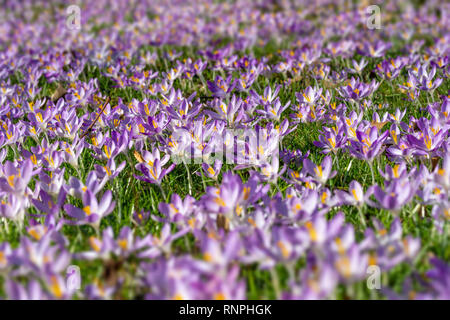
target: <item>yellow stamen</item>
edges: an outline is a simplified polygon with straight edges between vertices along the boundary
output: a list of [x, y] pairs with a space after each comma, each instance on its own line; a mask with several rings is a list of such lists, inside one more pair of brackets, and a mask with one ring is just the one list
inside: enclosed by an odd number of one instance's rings
[[83, 209], [83, 211], [87, 214], [85, 215], [90, 216], [91, 212], [91, 209], [89, 205], [87, 207], [86, 205]]
[[305, 225], [309, 232], [309, 233], [311, 240], [312, 241], [314, 242], [318, 240], [317, 234], [312, 222], [311, 221], [307, 221]]
[[287, 259], [288, 258], [290, 254], [289, 250], [288, 250], [286, 245], [280, 240], [277, 242], [277, 246], [280, 248], [283, 258]]

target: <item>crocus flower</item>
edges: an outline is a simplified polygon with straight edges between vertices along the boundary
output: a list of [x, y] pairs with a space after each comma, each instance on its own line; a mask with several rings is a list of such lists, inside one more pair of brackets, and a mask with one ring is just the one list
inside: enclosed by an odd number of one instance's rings
[[343, 126], [339, 126], [339, 130], [337, 126], [332, 128], [324, 127], [323, 131], [319, 133], [319, 141], [313, 141], [314, 145], [322, 149], [322, 153], [326, 154], [333, 152], [335, 155], [339, 149], [343, 148], [346, 144], [347, 140], [344, 134], [344, 130]]
[[158, 205], [160, 212], [164, 214], [166, 219], [163, 222], [176, 223], [183, 227], [187, 225], [192, 226], [195, 224], [195, 218], [193, 214], [196, 207], [196, 202], [194, 198], [188, 195], [182, 200], [178, 194], [174, 193], [171, 197], [170, 203], [166, 203], [162, 202]]
[[67, 204], [63, 207], [69, 216], [76, 219], [73, 223], [78, 224], [88, 224], [92, 225], [96, 229], [98, 229], [102, 218], [110, 214], [113, 210], [115, 206], [115, 201], [112, 201], [112, 193], [109, 189], [105, 192], [100, 202], [98, 202], [96, 197], [92, 191], [87, 190], [83, 194], [82, 198], [83, 202], [83, 210], [70, 204]]
[[282, 299], [309, 300], [316, 300], [325, 299], [330, 296], [335, 289], [338, 282], [338, 274], [333, 266], [327, 263], [324, 263], [319, 266], [310, 264], [308, 262], [306, 269], [302, 271], [300, 276], [301, 280], [301, 283], [291, 284], [290, 290], [282, 295]]
[[358, 49], [359, 53], [360, 53], [365, 56], [372, 57], [380, 57], [384, 56], [385, 52], [391, 47], [391, 44], [389, 43], [384, 42], [380, 40], [374, 43], [368, 42], [370, 41], [365, 41]]
[[322, 92], [322, 88], [313, 88], [309, 86], [305, 91], [304, 93], [300, 94], [301, 93], [296, 93], [296, 97], [298, 102], [300, 103], [304, 103], [312, 105], [314, 105], [316, 102], [320, 97]]
[[8, 242], [4, 242], [0, 244], [0, 272], [2, 272], [6, 271], [7, 267], [9, 266], [9, 262], [12, 251], [11, 247]]
[[323, 185], [325, 185], [328, 180], [334, 177], [338, 173], [335, 171], [331, 171], [332, 167], [332, 160], [330, 156], [326, 156], [320, 165], [315, 165], [312, 161], [308, 159], [304, 159], [303, 163], [304, 169], [307, 173], [311, 175], [314, 180]]
[[243, 244], [237, 231], [229, 232], [224, 239], [217, 239], [207, 234], [204, 234], [200, 237], [203, 259], [205, 262], [204, 269], [216, 272], [223, 272], [232, 262], [237, 260], [239, 256], [243, 251]]
[[167, 169], [163, 169], [161, 163], [159, 159], [154, 160], [152, 167], [145, 163], [138, 163], [135, 168], [140, 171], [144, 175], [135, 175], [135, 178], [149, 183], [153, 183], [159, 185], [161, 184], [163, 178], [175, 168], [175, 164], [170, 165]]
[[214, 111], [209, 110], [205, 110], [205, 113], [210, 116], [214, 119], [223, 120], [229, 125], [232, 126], [240, 122], [243, 116], [242, 107], [242, 100], [234, 95], [233, 96], [228, 104], [226, 102], [219, 99], [215, 99], [212, 104]]
[[376, 207], [381, 208], [395, 212], [399, 212], [402, 207], [410, 201], [415, 194], [415, 188], [407, 181], [402, 181], [394, 180], [388, 184], [385, 190], [381, 189], [377, 184], [373, 188], [373, 194], [377, 202], [375, 202], [368, 200], [369, 205]]
[[369, 84], [365, 84], [358, 79], [352, 78], [346, 86], [340, 88], [338, 91], [341, 97], [346, 100], [359, 101], [370, 96], [373, 92], [377, 90], [380, 84], [374, 80]]
[[352, 64], [353, 68], [349, 70], [350, 72], [360, 74], [365, 67], [366, 65], [367, 67], [368, 61], [364, 58], [362, 58], [360, 62], [355, 61], [357, 60], [352, 60]]
[[356, 140], [350, 140], [350, 154], [358, 158], [371, 162], [377, 156], [381, 153], [383, 144], [389, 133], [390, 132], [386, 131], [379, 135], [378, 128], [375, 126], [369, 128], [366, 132], [358, 130], [356, 132]]
[[397, 58], [384, 61], [376, 65], [376, 72], [385, 79], [389, 80], [390, 81], [398, 77], [402, 69], [405, 65], [407, 61], [401, 57], [397, 57]]
[[235, 88], [236, 84], [233, 80], [232, 82], [232, 77], [231, 75], [225, 80], [219, 76], [218, 75], [214, 81], [208, 81], [208, 87], [212, 94], [217, 97], [224, 97], [230, 94], [233, 89]]
[[341, 280], [345, 283], [350, 283], [364, 278], [366, 274], [368, 260], [367, 258], [367, 254], [363, 253], [357, 244], [353, 244], [347, 252], [334, 257], [334, 265], [340, 276]]
[[89, 237], [89, 245], [92, 250], [80, 252], [75, 255], [79, 259], [92, 260], [96, 259], [107, 260], [111, 258], [115, 253], [118, 246], [114, 239], [113, 229], [110, 227], [107, 228], [102, 231], [102, 237], [98, 238], [94, 236]]
[[217, 180], [217, 178], [220, 172], [222, 165], [222, 161], [218, 159], [217, 158], [214, 162], [213, 166], [208, 165], [210, 164], [204, 163], [203, 162], [202, 167], [207, 177], [208, 177], [214, 180]]
[[3, 177], [0, 177], [0, 190], [6, 192], [14, 194], [18, 196], [24, 196], [27, 189], [28, 184], [34, 174], [33, 169], [33, 164], [31, 160], [27, 160], [19, 164], [16, 165], [9, 161], [8, 160], [2, 168]]
[[40, 283], [36, 280], [30, 280], [30, 281], [27, 287], [11, 279], [9, 279], [5, 286], [9, 299], [14, 300], [48, 300], [49, 297], [42, 288]]
[[349, 192], [348, 193], [343, 191], [337, 191], [337, 197], [345, 204], [358, 206], [362, 206], [365, 202], [367, 197], [364, 193], [364, 191], [362, 187], [358, 181], [352, 180], [354, 181], [350, 182], [349, 188]]
[[7, 195], [9, 196], [4, 197], [0, 204], [0, 214], [3, 218], [7, 218], [22, 224], [24, 220], [25, 215], [25, 211], [26, 205], [28, 200], [22, 197], [12, 194]]
[[147, 248], [138, 254], [139, 257], [144, 258], [154, 258], [159, 256], [164, 255], [168, 256], [171, 252], [171, 248], [173, 241], [183, 236], [187, 233], [189, 229], [185, 229], [173, 234], [171, 232], [170, 224], [165, 224], [162, 229], [160, 236], [154, 235], [150, 235], [144, 238], [142, 241], [147, 244]]
[[270, 86], [266, 87], [262, 96], [259, 96], [256, 92], [252, 90], [251, 93], [254, 98], [262, 105], [271, 104], [275, 101], [281, 88], [282, 87], [278, 85], [273, 92]]
[[126, 162], [124, 161], [120, 164], [117, 167], [115, 160], [113, 159], [109, 159], [106, 165], [103, 166], [95, 164], [94, 166], [97, 174], [100, 179], [107, 177], [110, 181], [116, 178], [122, 171], [125, 167], [126, 166]]
[[105, 176], [101, 179], [98, 178], [96, 171], [90, 171], [86, 179], [86, 183], [85, 184], [78, 179], [74, 177], [70, 177], [69, 184], [64, 186], [67, 193], [71, 195], [80, 199], [82, 198], [84, 194], [87, 190], [91, 191], [93, 195], [95, 195], [102, 190], [107, 181], [107, 176]]
[[420, 130], [420, 132], [416, 132], [412, 134], [407, 135], [408, 142], [415, 148], [418, 155], [424, 155], [433, 154], [436, 149], [440, 147], [444, 140], [445, 135], [448, 131], [448, 128], [442, 127], [439, 125], [437, 125], [437, 120], [431, 121], [425, 118], [422, 118], [416, 123]]
[[449, 264], [437, 258], [433, 258], [429, 260], [434, 267], [426, 273], [427, 278], [430, 279], [429, 284], [432, 289], [434, 295], [436, 299], [441, 300], [446, 300], [450, 299], [450, 269]]
[[446, 152], [443, 158], [443, 160], [442, 167], [437, 166], [433, 173], [434, 173], [435, 181], [445, 188], [447, 192], [450, 190], [450, 152]]
[[421, 65], [417, 73], [417, 82], [421, 84], [420, 85], [419, 89], [426, 91], [433, 91], [441, 85], [443, 81], [444, 80], [440, 78], [436, 78], [433, 83], [433, 79], [435, 76], [436, 72], [436, 68], [434, 65], [430, 71], [426, 70], [428, 69], [426, 65]]
[[404, 180], [404, 179], [408, 177], [408, 173], [407, 170], [406, 165], [403, 161], [403, 163], [397, 164], [392, 167], [390, 165], [386, 165], [385, 168], [385, 172], [382, 172], [380, 169], [379, 172], [386, 181], [390, 181], [396, 179]]
[[279, 159], [278, 155], [273, 155], [270, 164], [269, 162], [263, 163], [260, 167], [261, 171], [260, 178], [263, 180], [269, 181], [271, 183], [276, 184], [276, 182], [280, 176], [284, 173], [286, 169], [286, 165], [285, 165], [280, 169], [279, 163]]

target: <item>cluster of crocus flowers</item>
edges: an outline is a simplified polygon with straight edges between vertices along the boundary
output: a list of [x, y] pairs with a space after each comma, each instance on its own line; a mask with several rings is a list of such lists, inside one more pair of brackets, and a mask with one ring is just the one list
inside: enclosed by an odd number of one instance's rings
[[[358, 299], [353, 290], [365, 283], [369, 267], [378, 267], [387, 281], [409, 267], [402, 293], [386, 286], [374, 296], [396, 298], [447, 299], [450, 271], [446, 250], [450, 212], [450, 112], [448, 24], [434, 2], [424, 4], [424, 9], [401, 13], [403, 6], [386, 5], [387, 12], [402, 18], [385, 21], [382, 33], [362, 27], [367, 24], [359, 5], [342, 11], [324, 10], [333, 0], [290, 5], [238, 0], [232, 3], [203, 0], [184, 4], [182, 8], [171, 2], [140, 1], [131, 8], [126, 3], [101, 0], [83, 6], [83, 29], [75, 31], [62, 26], [64, 13], [43, 1], [24, 0], [24, 5], [40, 12], [31, 22], [16, 4], [8, 3], [1, 14], [0, 42], [7, 44], [0, 49], [0, 280], [0, 299], [111, 299], [134, 298], [159, 299], [243, 299], [247, 298], [328, 299], [342, 295]], [[81, 273], [98, 268], [94, 279], [77, 290], [67, 285], [66, 272], [71, 265], [90, 266]], [[412, 39], [433, 35], [434, 45]], [[280, 282], [280, 269], [287, 277]]]

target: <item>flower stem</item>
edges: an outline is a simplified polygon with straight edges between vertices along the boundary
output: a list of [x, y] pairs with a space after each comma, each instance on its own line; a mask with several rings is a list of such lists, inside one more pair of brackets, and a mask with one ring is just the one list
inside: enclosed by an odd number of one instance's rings
[[205, 193], [206, 191], [206, 185], [203, 172], [201, 171], [202, 182]]
[[281, 296], [280, 287], [280, 283], [278, 275], [276, 271], [275, 267], [271, 269], [270, 270], [272, 281], [272, 282], [276, 297], [277, 300], [279, 300]]
[[367, 224], [363, 213], [362, 211], [362, 207], [360, 206], [356, 207], [358, 208], [358, 212], [361, 220], [361, 224], [362, 223], [364, 228], [366, 228]]
[[158, 186], [165, 200], [165, 202], [167, 202], [167, 198], [166, 194], [164, 190], [160, 184], [158, 184]]
[[5, 230], [7, 235], [9, 235], [10, 232], [9, 231], [8, 219], [5, 217], [1, 218], [3, 219], [4, 225]]
[[184, 240], [187, 252], [191, 252], [191, 247], [189, 243], [189, 240], [185, 234], [184, 239]]

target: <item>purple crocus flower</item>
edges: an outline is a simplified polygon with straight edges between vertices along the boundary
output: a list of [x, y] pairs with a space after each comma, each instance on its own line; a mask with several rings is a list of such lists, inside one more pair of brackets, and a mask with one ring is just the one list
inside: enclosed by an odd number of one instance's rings
[[301, 94], [300, 93], [296, 93], [296, 97], [298, 102], [308, 104], [313, 106], [320, 97], [322, 93], [322, 88], [316, 88], [318, 87], [313, 88], [309, 86], [310, 87], [306, 88], [305, 92]]
[[77, 224], [90, 224], [98, 231], [100, 224], [102, 218], [110, 214], [113, 210], [115, 206], [115, 201], [112, 201], [112, 193], [109, 189], [105, 192], [101, 200], [102, 201], [98, 201], [94, 193], [87, 189], [83, 194], [82, 198], [83, 204], [83, 210], [70, 204], [67, 204], [63, 207], [69, 216], [77, 220], [71, 222]]
[[410, 201], [415, 194], [415, 189], [412, 184], [407, 181], [402, 181], [394, 180], [388, 184], [384, 190], [377, 185], [373, 186], [373, 194], [377, 202], [374, 202], [370, 200], [366, 200], [368, 204], [374, 207], [381, 208], [395, 212], [399, 212], [402, 207]]
[[357, 62], [357, 61], [353, 59], [352, 61], [352, 65], [354, 67], [348, 70], [352, 73], [361, 74], [361, 73], [366, 66], [367, 66], [368, 62], [365, 58], [363, 58], [359, 61], [361, 62]]
[[219, 174], [222, 166], [222, 161], [218, 159], [217, 158], [214, 162], [213, 166], [209, 165], [210, 164], [204, 163], [203, 162], [202, 167], [206, 176], [214, 180], [217, 180]]
[[268, 104], [272, 104], [276, 99], [281, 88], [280, 84], [279, 86], [278, 84], [273, 92], [270, 86], [267, 86], [264, 90], [264, 92], [262, 96], [258, 95], [255, 91], [251, 90], [251, 94], [255, 99], [258, 103], [264, 106]]
[[0, 190], [9, 193], [19, 196], [24, 196], [27, 189], [28, 184], [35, 173], [33, 170], [33, 164], [31, 160], [27, 160], [23, 162], [16, 165], [8, 160], [2, 168], [3, 176], [4, 177], [0, 177]]
[[353, 244], [345, 253], [332, 257], [334, 265], [340, 276], [342, 282], [347, 283], [351, 283], [363, 279], [366, 275], [366, 270], [368, 265], [368, 261], [367, 254], [363, 253], [359, 246], [357, 244]]
[[327, 299], [334, 291], [338, 283], [338, 274], [333, 266], [325, 262], [326, 263], [317, 264], [307, 263], [306, 269], [302, 270], [300, 277], [301, 283], [290, 284], [290, 291], [282, 294], [282, 299], [309, 300], [316, 300]]
[[430, 71], [428, 71], [428, 67], [425, 65], [421, 65], [423, 66], [420, 66], [417, 72], [417, 81], [420, 85], [419, 89], [421, 90], [428, 91], [433, 91], [441, 85], [443, 81], [444, 80], [440, 78], [436, 78], [433, 83], [433, 78], [435, 77], [436, 73], [436, 68], [434, 65]]
[[257, 110], [257, 114], [258, 113], [262, 115], [266, 118], [276, 120], [274, 121], [279, 122], [282, 114], [289, 106], [290, 105], [290, 101], [288, 101], [283, 107], [279, 99], [277, 99], [270, 105], [271, 104], [266, 104], [264, 110]]
[[164, 169], [162, 167], [169, 161], [170, 157], [169, 155], [165, 155], [162, 159], [160, 155], [159, 149], [155, 149], [152, 154], [144, 149], [142, 156], [140, 155], [138, 156], [140, 163], [136, 164], [136, 169], [143, 173], [143, 176], [135, 175], [135, 178], [149, 183], [154, 183], [160, 185], [162, 181], [162, 178], [173, 170], [176, 164], [171, 164], [168, 168]]
[[362, 206], [365, 202], [368, 196], [364, 194], [364, 191], [361, 185], [358, 181], [353, 180], [352, 182], [351, 180], [349, 187], [349, 191], [348, 193], [343, 191], [338, 190], [337, 192], [337, 196], [342, 203], [349, 205]]
[[135, 178], [149, 183], [153, 183], [159, 185], [161, 184], [163, 178], [175, 168], [175, 164], [170, 165], [167, 169], [163, 169], [161, 163], [159, 159], [156, 159], [151, 167], [146, 164], [142, 163], [136, 164], [136, 169], [140, 171], [144, 175], [135, 175]]
[[382, 151], [383, 144], [389, 133], [390, 132], [386, 131], [380, 135], [376, 126], [374, 126], [365, 131], [356, 130], [356, 140], [350, 140], [350, 149], [349, 147], [350, 154], [360, 159], [372, 162], [375, 157], [379, 155]]
[[368, 41], [366, 41], [358, 48], [358, 52], [363, 55], [369, 57], [376, 58], [384, 56], [386, 51], [391, 47], [391, 44], [379, 40], [378, 42], [372, 43]]
[[9, 278], [5, 286], [6, 291], [9, 299], [14, 300], [48, 300], [49, 298], [48, 294], [42, 289], [41, 285], [38, 281], [33, 279], [29, 282], [27, 286], [25, 286]]
[[441, 127], [438, 120], [434, 118], [431, 121], [425, 118], [421, 118], [417, 123], [417, 125], [420, 131], [407, 135], [407, 139], [411, 146], [416, 149], [416, 154], [421, 155], [433, 155], [437, 149], [441, 146], [448, 131], [449, 128]]
[[450, 266], [446, 262], [436, 258], [429, 259], [434, 268], [425, 273], [427, 277], [430, 280], [429, 283], [435, 299], [442, 300], [450, 300]]
[[346, 86], [340, 88], [338, 91], [341, 97], [346, 100], [350, 100], [356, 102], [368, 97], [375, 91], [377, 90], [380, 84], [374, 80], [369, 84], [365, 84], [358, 79], [352, 78]]
[[214, 81], [208, 81], [208, 87], [211, 92], [214, 96], [222, 98], [229, 95], [236, 85], [235, 81], [232, 81], [232, 75], [231, 75], [225, 80], [219, 76], [218, 75]]
[[184, 228], [186, 225], [193, 226], [196, 218], [192, 216], [196, 207], [196, 202], [194, 198], [188, 195], [182, 200], [178, 194], [174, 193], [171, 197], [170, 203], [161, 202], [158, 206], [159, 211], [164, 214], [166, 218], [163, 222], [175, 223], [179, 224]]
[[70, 177], [69, 184], [64, 186], [66, 192], [72, 196], [76, 197], [80, 199], [83, 197], [84, 193], [88, 190], [91, 191], [95, 195], [102, 190], [104, 186], [107, 182], [107, 176], [105, 176], [99, 181], [96, 171], [90, 171], [86, 179], [86, 183], [85, 184], [78, 179], [74, 177]]
[[220, 99], [215, 99], [212, 103], [211, 107], [212, 107], [214, 111], [210, 110], [205, 110], [205, 113], [214, 119], [226, 121], [227, 125], [232, 126], [240, 122], [243, 117], [242, 106], [242, 100], [234, 95], [233, 95], [229, 103], [224, 102]]
[[336, 154], [338, 150], [342, 148], [346, 145], [347, 139], [344, 133], [344, 126], [340, 125], [332, 128], [324, 127], [324, 130], [319, 132], [319, 141], [314, 141], [313, 144], [318, 147], [321, 148], [323, 153], [326, 154], [332, 152]]
[[170, 224], [165, 224], [162, 228], [160, 236], [154, 235], [149, 235], [142, 240], [148, 247], [137, 255], [141, 258], [154, 258], [162, 255], [169, 256], [171, 252], [171, 248], [173, 241], [185, 235], [189, 230], [187, 228], [176, 233], [172, 235]]

